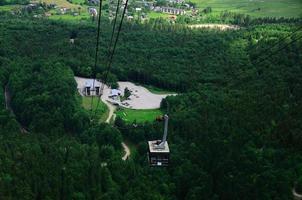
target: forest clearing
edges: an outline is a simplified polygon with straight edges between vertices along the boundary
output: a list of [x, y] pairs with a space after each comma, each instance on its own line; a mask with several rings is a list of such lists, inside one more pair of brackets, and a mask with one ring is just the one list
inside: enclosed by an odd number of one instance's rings
[[[104, 92], [101, 98], [100, 105], [101, 105], [95, 113], [99, 116], [101, 116], [102, 121], [110, 122], [112, 118], [116, 115], [120, 117], [126, 121], [126, 122], [131, 123], [135, 121], [139, 123], [150, 121], [154, 121], [156, 117], [163, 113], [159, 110], [162, 99], [170, 95], [176, 95], [175, 93], [165, 94], [164, 95], [162, 91], [152, 88], [156, 91], [161, 94], [155, 94], [151, 92], [143, 86], [137, 85], [133, 83], [129, 82], [123, 82], [119, 81], [118, 83], [121, 93], [121, 97], [124, 96], [124, 92], [126, 88], [130, 91], [131, 95], [126, 99], [122, 101], [118, 100], [121, 98], [114, 98], [110, 97], [112, 90], [106, 84], [104, 87]], [[74, 77], [77, 83], [77, 87], [79, 92], [83, 98], [83, 103], [85, 108], [88, 109], [90, 106], [90, 99], [93, 97], [85, 97], [81, 91], [85, 88], [85, 84], [94, 80], [85, 78], [78, 77]], [[95, 97], [93, 103], [93, 109], [95, 109], [99, 97]], [[100, 87], [102, 83], [96, 79], [95, 84]], [[116, 110], [117, 104], [120, 108]], [[108, 107], [107, 109], [104, 109], [104, 105]]]
[[206, 23], [204, 24], [200, 24], [188, 25], [189, 28], [203, 28], [218, 29], [223, 31], [226, 30], [237, 30], [241, 27], [235, 25], [223, 24], [216, 24]]

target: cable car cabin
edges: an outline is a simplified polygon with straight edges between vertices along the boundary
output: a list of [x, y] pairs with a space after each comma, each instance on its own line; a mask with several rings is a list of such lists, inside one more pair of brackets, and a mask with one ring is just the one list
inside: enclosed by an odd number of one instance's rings
[[149, 165], [152, 166], [168, 166], [169, 164], [169, 156], [170, 152], [167, 140], [168, 128], [168, 122], [169, 118], [167, 114], [163, 116], [163, 118], [165, 122], [164, 127], [164, 134], [162, 140], [148, 141], [149, 150], [148, 153]]
[[158, 166], [167, 167], [169, 164], [169, 156], [170, 152], [167, 140], [163, 145], [159, 145], [161, 144], [161, 140], [156, 140], [154, 141], [148, 141], [149, 148], [148, 155], [149, 165], [152, 166]]

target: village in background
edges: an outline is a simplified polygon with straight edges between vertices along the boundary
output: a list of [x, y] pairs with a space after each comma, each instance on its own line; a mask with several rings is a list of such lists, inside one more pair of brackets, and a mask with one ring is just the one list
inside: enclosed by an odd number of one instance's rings
[[[218, 24], [249, 25], [253, 21], [257, 20], [269, 22], [276, 21], [285, 21], [289, 19], [296, 19], [301, 16], [299, 6], [296, 2], [292, 3], [293, 8], [290, 13], [285, 2], [278, 2], [273, 9], [270, 5], [270, 1], [237, 1], [207, 0], [203, 1], [195, 0], [130, 0], [125, 11], [125, 19], [129, 22], [147, 23], [151, 21], [160, 21], [161, 23], [180, 24]], [[98, 15], [100, 0], [0, 0], [0, 12], [9, 12], [14, 15], [21, 16], [27, 16], [35, 18], [46, 18], [52, 20], [60, 20], [77, 23], [82, 22], [95, 22]], [[114, 19], [118, 6], [118, 11], [122, 11], [127, 0], [120, 0], [120, 2], [112, 0], [102, 0], [102, 16], [111, 21]], [[286, 18], [282, 17], [279, 16], [286, 16]]]
[[[173, 23], [182, 21], [183, 22], [188, 22], [193, 20], [197, 21], [203, 15], [211, 12], [211, 7], [202, 8], [198, 8], [196, 4], [190, 1], [180, 0], [154, 0], [150, 1], [141, 0], [137, 1], [129, 1], [125, 17], [129, 21], [141, 21], [141, 22], [152, 19], [161, 18]], [[26, 1], [22, 3], [24, 5], [15, 5], [7, 6], [7, 9], [11, 9], [11, 13], [15, 15], [30, 15], [35, 18], [44, 18], [68, 20], [89, 20], [94, 21], [98, 15], [98, 10], [99, 0], [47, 0], [38, 1], [34, 0], [35, 1]], [[103, 15], [112, 20], [115, 15], [117, 5], [117, 1], [109, 0], [105, 0], [102, 7]], [[126, 0], [121, 0], [119, 7], [120, 11], [124, 8]]]

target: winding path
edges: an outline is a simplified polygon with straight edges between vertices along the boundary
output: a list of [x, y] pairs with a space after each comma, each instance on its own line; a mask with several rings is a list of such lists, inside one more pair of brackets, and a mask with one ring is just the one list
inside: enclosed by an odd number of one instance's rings
[[122, 156], [122, 160], [124, 160], [124, 161], [128, 159], [130, 157], [131, 153], [129, 147], [123, 142], [121, 143], [124, 149], [125, 153], [123, 157]]
[[[103, 102], [108, 106], [109, 110], [109, 114], [106, 120], [106, 123], [110, 123], [111, 118], [113, 118], [114, 121], [116, 114], [115, 116], [114, 112], [116, 108], [115, 106], [103, 99], [102, 98], [102, 102]], [[122, 160], [126, 160], [130, 157], [131, 153], [129, 148], [123, 141], [121, 144], [123, 148], [125, 153], [122, 158]]]
[[292, 190], [293, 197], [294, 195], [294, 200], [301, 200], [302, 198], [302, 194], [297, 193], [294, 187]]
[[[7, 84], [5, 87], [5, 93], [4, 91], [5, 97], [5, 102], [7, 111], [8, 110], [14, 115], [15, 115], [10, 103], [11, 101], [11, 97], [8, 86]], [[21, 123], [16, 120], [18, 122], [21, 134], [22, 133], [28, 133], [28, 132], [25, 127], [22, 126]]]
[[113, 116], [113, 121], [115, 119], [115, 115], [114, 112], [116, 108], [115, 106], [108, 102], [104, 99], [101, 99], [103, 103], [105, 103], [109, 109], [109, 113], [107, 119], [106, 118], [106, 123], [110, 123], [110, 120]]
[[5, 97], [6, 109], [10, 111], [12, 114], [13, 112], [13, 111], [10, 105], [10, 100], [11, 98], [8, 90], [8, 86], [6, 84], [5, 89]]

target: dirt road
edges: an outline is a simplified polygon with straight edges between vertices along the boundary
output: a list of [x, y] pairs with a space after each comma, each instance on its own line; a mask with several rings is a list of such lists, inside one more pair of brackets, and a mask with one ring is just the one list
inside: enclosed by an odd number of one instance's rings
[[115, 118], [115, 113], [114, 113], [116, 108], [115, 106], [108, 102], [104, 99], [101, 99], [103, 103], [105, 103], [107, 106], [109, 110], [109, 112], [108, 116], [106, 120], [106, 123], [110, 123], [111, 118], [113, 117], [113, 121]]
[[[109, 114], [106, 120], [106, 123], [110, 123], [111, 118], [113, 118], [113, 120], [115, 120], [115, 116], [114, 112], [116, 108], [115, 106], [108, 102], [104, 99], [101, 100], [108, 106], [109, 110]], [[124, 161], [128, 159], [129, 158], [131, 153], [129, 148], [123, 141], [121, 144], [123, 148], [125, 153], [123, 157], [122, 156], [122, 160], [124, 160]]]
[[10, 98], [11, 100], [10, 95], [8, 90], [8, 86], [6, 84], [5, 89], [5, 97], [6, 109], [13, 113], [13, 111], [10, 105]]
[[218, 29], [223, 31], [226, 30], [237, 30], [241, 27], [235, 25], [223, 24], [193, 24], [195, 25], [190, 25], [187, 27], [192, 28], [203, 28]]
[[131, 153], [129, 147], [123, 142], [122, 141], [122, 145], [124, 149], [125, 153], [123, 157], [122, 156], [122, 160], [124, 160], [124, 161], [128, 159], [129, 158]]

